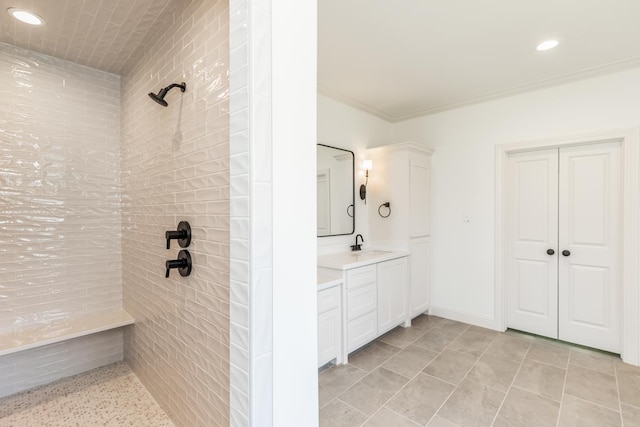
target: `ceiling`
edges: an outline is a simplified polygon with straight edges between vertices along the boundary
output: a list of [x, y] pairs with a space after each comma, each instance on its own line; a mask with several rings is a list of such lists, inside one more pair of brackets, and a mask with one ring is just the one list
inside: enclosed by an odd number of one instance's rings
[[[174, 0], [0, 0], [0, 41], [116, 74], [120, 74], [130, 59], [158, 29], [160, 19], [167, 8]], [[31, 11], [43, 17], [47, 23], [43, 26], [35, 27], [17, 21], [5, 11], [11, 6]]]
[[[623, 69], [640, 66], [640, 1], [636, 0], [439, 0], [318, 0], [319, 21], [318, 86], [320, 92], [392, 122], [538, 88]], [[534, 47], [549, 38], [559, 39], [560, 44], [556, 49], [539, 53]]]
[[[392, 122], [516, 93], [640, 65], [640, 1], [636, 0], [424, 0], [319, 0], [318, 88], [319, 92]], [[163, 26], [168, 14], [180, 3], [189, 0], [0, 0], [0, 42], [8, 43], [120, 75], [130, 61]], [[14, 20], [6, 11], [9, 6], [31, 10], [46, 19], [45, 27], [33, 27]], [[557, 38], [561, 42], [558, 48], [545, 52], [536, 52], [535, 45], [548, 38]]]

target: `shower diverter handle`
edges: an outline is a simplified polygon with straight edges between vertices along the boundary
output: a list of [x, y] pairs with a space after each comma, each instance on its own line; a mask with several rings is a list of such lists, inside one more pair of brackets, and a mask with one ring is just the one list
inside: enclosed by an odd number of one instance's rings
[[181, 276], [189, 276], [191, 272], [192, 268], [192, 260], [190, 254], [187, 250], [181, 250], [178, 255], [178, 258], [173, 260], [167, 260], [165, 264], [166, 268], [166, 272], [165, 277], [169, 278], [171, 269], [178, 269]]
[[170, 249], [170, 244], [171, 240], [178, 240], [179, 247], [185, 248], [189, 246], [191, 241], [191, 231], [190, 224], [186, 221], [180, 221], [176, 231], [166, 231], [165, 235], [166, 241], [166, 249]]

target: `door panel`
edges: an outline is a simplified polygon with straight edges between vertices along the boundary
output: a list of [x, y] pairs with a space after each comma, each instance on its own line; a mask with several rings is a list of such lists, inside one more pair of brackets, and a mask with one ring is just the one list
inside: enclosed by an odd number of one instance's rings
[[[507, 244], [506, 253], [508, 308], [507, 317], [507, 327], [518, 329], [557, 339], [557, 318], [558, 314], [557, 297], [558, 173], [558, 149], [540, 151], [514, 154], [510, 155], [508, 160], [507, 219]], [[555, 255], [547, 255], [548, 249], [554, 249]]]
[[569, 250], [570, 256], [560, 255], [559, 260], [559, 338], [568, 341], [613, 352], [620, 352], [620, 282], [621, 187], [621, 148], [619, 143], [606, 143], [560, 149], [559, 164], [560, 171], [559, 180], [560, 201], [559, 206], [559, 251]]

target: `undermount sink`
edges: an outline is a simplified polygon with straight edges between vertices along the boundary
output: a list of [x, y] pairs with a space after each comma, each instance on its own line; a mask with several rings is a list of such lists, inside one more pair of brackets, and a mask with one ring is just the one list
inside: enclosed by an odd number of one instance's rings
[[323, 267], [339, 269], [347, 269], [365, 265], [408, 255], [408, 253], [403, 251], [396, 251], [374, 250], [356, 251], [337, 253], [319, 256], [318, 259], [318, 266]]
[[367, 250], [365, 251], [354, 251], [350, 253], [350, 255], [358, 258], [359, 257], [374, 257], [386, 255], [392, 252], [388, 251], [374, 250]]

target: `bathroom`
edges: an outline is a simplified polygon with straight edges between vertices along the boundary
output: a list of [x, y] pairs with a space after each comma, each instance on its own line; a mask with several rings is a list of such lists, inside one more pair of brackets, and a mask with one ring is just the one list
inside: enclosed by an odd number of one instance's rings
[[[3, 331], [85, 314], [124, 308], [135, 323], [3, 356], [1, 389], [3, 396], [123, 359], [175, 425], [316, 425], [319, 415], [316, 328], [316, 289], [299, 285], [316, 283], [317, 254], [348, 251], [358, 233], [364, 237], [363, 250], [386, 249], [372, 237], [372, 223], [378, 220], [376, 190], [384, 165], [374, 160], [370, 173], [366, 206], [357, 191], [366, 178], [362, 166], [369, 149], [408, 141], [431, 149], [431, 309], [441, 317], [491, 329], [499, 329], [494, 285], [495, 182], [496, 146], [515, 142], [637, 128], [640, 97], [638, 68], [601, 70], [577, 80], [405, 120], [389, 121], [355, 108], [316, 87], [316, 29], [331, 8], [316, 10], [315, 2], [275, 1], [185, 2], [165, 1], [103, 2], [107, 15], [96, 35], [124, 31], [113, 43], [102, 44], [79, 25], [54, 24], [58, 18], [94, 17], [97, 2], [82, 2], [87, 10], [74, 10], [71, 0], [64, 7], [47, 1], [37, 12], [47, 21], [45, 27], [60, 26], [60, 40], [80, 39], [82, 48], [51, 47], [48, 39], [38, 41], [54, 56], [67, 56], [69, 63], [4, 46], [2, 87], [3, 169], [19, 172], [3, 175], [3, 187], [16, 187], [34, 204], [12, 205], [2, 216], [21, 215], [23, 219], [3, 225], [2, 295]], [[347, 236], [316, 238], [315, 188], [316, 142], [354, 151], [355, 232]], [[192, 224], [192, 241], [185, 249], [192, 255], [193, 271], [185, 278], [173, 269], [165, 279], [165, 261], [177, 258], [181, 247], [175, 239], [166, 250], [165, 232], [176, 230], [181, 220]], [[37, 37], [21, 31], [3, 10], [0, 41], [13, 46], [6, 33], [38, 43]], [[185, 92], [176, 87], [166, 93], [167, 108], [155, 103], [146, 95], [185, 81]], [[29, 283], [51, 297], [35, 299], [16, 283]], [[5, 133], [7, 123], [28, 122], [34, 129]], [[109, 63], [99, 57], [112, 53], [123, 65], [96, 71]], [[8, 306], [6, 297], [20, 292], [21, 307]], [[40, 2], [4, 2], [2, 8], [31, 6]], [[89, 48], [90, 69], [75, 63]], [[36, 189], [49, 187], [52, 192], [35, 199]], [[391, 206], [391, 220], [401, 213], [390, 198]], [[631, 224], [629, 235], [637, 236], [637, 224]], [[136, 31], [130, 27], [133, 22], [147, 26]], [[121, 28], [113, 25], [119, 19], [128, 24]], [[37, 97], [28, 93], [37, 82]], [[132, 322], [121, 318], [110, 326]], [[2, 193], [7, 201], [17, 194]], [[68, 157], [73, 164], [59, 166]], [[80, 180], [88, 186], [73, 187]]]

